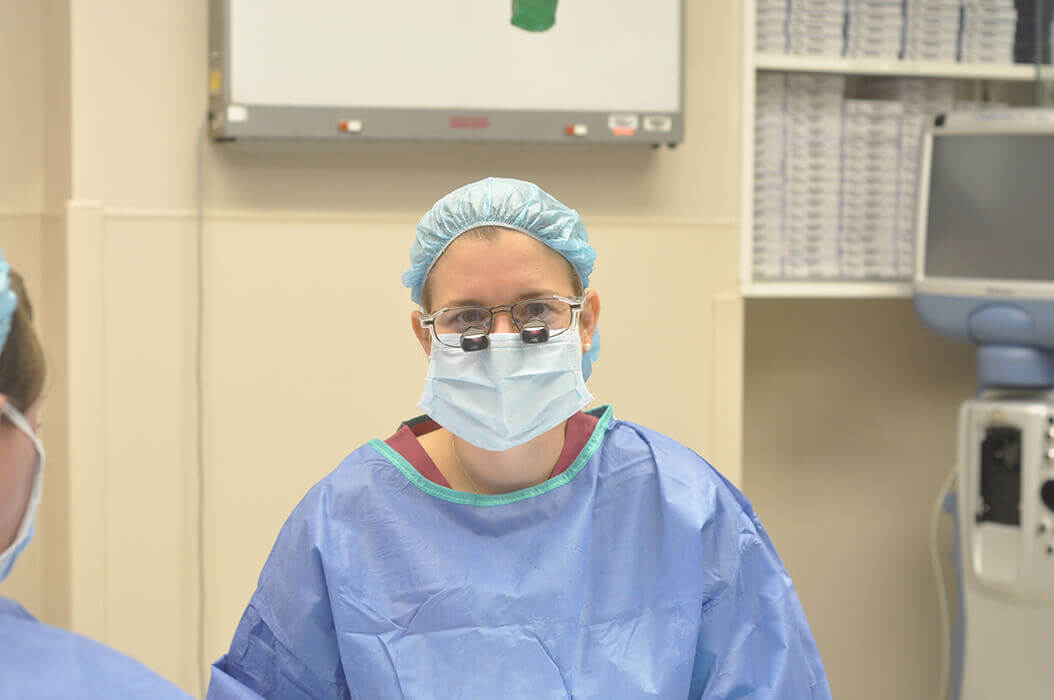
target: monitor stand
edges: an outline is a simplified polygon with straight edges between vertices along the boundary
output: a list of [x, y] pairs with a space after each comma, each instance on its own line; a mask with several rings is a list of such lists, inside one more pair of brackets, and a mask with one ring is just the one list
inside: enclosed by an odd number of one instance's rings
[[1030, 392], [1041, 392], [1054, 388], [1054, 351], [1028, 347], [992, 344], [980, 346], [977, 356], [978, 383], [983, 388], [997, 388]]

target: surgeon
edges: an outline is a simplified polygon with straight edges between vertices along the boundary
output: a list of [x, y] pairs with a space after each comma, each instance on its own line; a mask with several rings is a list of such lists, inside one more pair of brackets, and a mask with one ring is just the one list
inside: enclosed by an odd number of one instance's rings
[[[20, 276], [10, 269], [0, 253], [0, 582], [8, 576], [17, 558], [31, 540], [42, 489], [44, 452], [37, 434], [44, 391], [45, 366], [43, 353], [32, 326], [32, 310]], [[15, 602], [0, 596], [0, 699], [76, 698], [80, 699], [115, 698], [187, 699], [188, 695], [131, 659], [89, 639], [41, 623]]]
[[579, 215], [528, 181], [491, 178], [462, 187], [442, 198], [419, 222], [403, 282], [420, 308], [412, 313], [411, 330], [429, 361], [420, 407], [424, 414], [405, 421], [391, 437], [362, 445], [308, 493], [283, 526], [226, 655], [214, 664], [209, 698], [773, 698], [800, 700], [831, 698], [824, 670], [790, 578], [747, 500], [702, 458], [666, 436], [615, 417], [611, 405], [583, 411], [593, 398], [585, 384], [598, 351], [599, 294], [588, 286], [595, 256]]

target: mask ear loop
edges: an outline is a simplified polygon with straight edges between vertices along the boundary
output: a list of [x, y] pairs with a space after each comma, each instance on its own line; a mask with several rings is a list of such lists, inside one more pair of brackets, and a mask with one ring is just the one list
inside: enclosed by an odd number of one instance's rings
[[15, 428], [25, 433], [36, 448], [37, 455], [32, 486], [24, 514], [16, 532], [14, 542], [5, 550], [0, 551], [0, 580], [5, 580], [16, 559], [29, 543], [35, 530], [35, 518], [41, 497], [44, 461], [44, 451], [41, 443], [22, 414], [4, 397], [0, 397], [0, 413], [13, 423]]
[[42, 461], [44, 457], [43, 447], [38, 436], [34, 432], [22, 413], [17, 410], [9, 401], [4, 400], [0, 405], [0, 413], [9, 420], [14, 426], [22, 431], [32, 442], [38, 454], [39, 461]]

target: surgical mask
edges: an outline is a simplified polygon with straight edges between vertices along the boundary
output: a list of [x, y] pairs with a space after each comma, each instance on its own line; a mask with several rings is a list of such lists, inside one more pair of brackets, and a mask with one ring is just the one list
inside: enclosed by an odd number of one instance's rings
[[5, 580], [12, 568], [16, 559], [31, 541], [35, 530], [35, 517], [40, 500], [41, 494], [44, 463], [44, 451], [42, 445], [23, 415], [8, 402], [4, 402], [0, 407], [0, 411], [13, 423], [15, 427], [25, 433], [36, 447], [37, 455], [33, 484], [31, 490], [30, 499], [15, 538], [11, 545], [0, 554], [0, 581]]
[[[554, 428], [588, 404], [593, 398], [586, 388], [582, 373], [581, 341], [576, 328], [540, 344], [525, 344], [519, 333], [491, 333], [489, 348], [475, 352], [466, 352], [460, 348], [433, 342], [424, 392], [418, 406], [435, 421], [455, 435], [475, 446], [490, 451], [503, 451], [525, 443]], [[459, 337], [453, 335], [448, 341], [455, 346]]]

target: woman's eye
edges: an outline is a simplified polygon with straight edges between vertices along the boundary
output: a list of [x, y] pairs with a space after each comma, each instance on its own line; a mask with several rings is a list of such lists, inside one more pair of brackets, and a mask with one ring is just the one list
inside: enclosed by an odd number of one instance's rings
[[552, 304], [548, 302], [540, 302], [529, 302], [524, 307], [524, 312], [525, 320], [530, 320], [534, 318], [538, 318], [544, 321], [547, 321], [556, 315]]
[[485, 314], [482, 309], [466, 309], [458, 313], [455, 318], [458, 323], [473, 325], [483, 323]]

